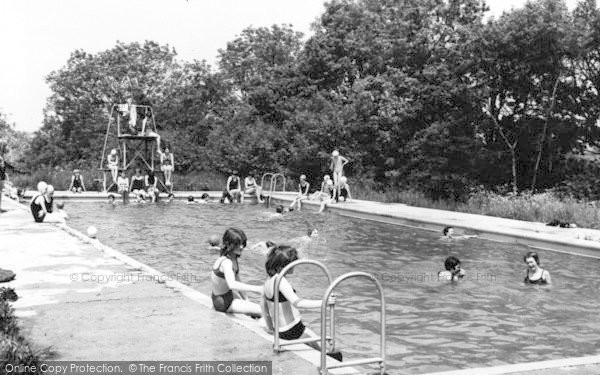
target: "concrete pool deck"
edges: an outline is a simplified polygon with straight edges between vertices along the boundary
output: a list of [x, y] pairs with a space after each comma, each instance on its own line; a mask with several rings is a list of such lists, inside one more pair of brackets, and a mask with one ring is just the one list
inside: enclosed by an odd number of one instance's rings
[[[165, 354], [164, 342], [169, 342], [171, 335], [179, 336], [169, 333], [170, 323], [186, 327], [180, 331], [187, 338], [173, 341], [172, 349], [187, 339], [190, 347], [199, 342], [210, 343], [196, 354], [187, 347], [183, 352], [191, 356], [174, 358], [196, 360], [221, 359], [222, 347], [236, 348], [225, 353], [235, 355], [237, 350], [243, 351], [244, 359], [254, 360], [258, 359], [273, 360], [274, 373], [317, 373], [315, 367], [288, 352], [273, 356], [270, 342], [259, 339], [260, 332], [246, 332], [239, 342], [231, 342], [247, 322], [233, 320], [195, 301], [182, 301], [201, 293], [187, 290], [181, 291], [171, 288], [168, 281], [162, 285], [152, 282], [112, 285], [102, 286], [70, 281], [66, 286], [54, 279], [60, 275], [62, 282], [73, 272], [81, 274], [88, 268], [100, 274], [107, 269], [114, 274], [126, 272], [143, 273], [144, 267], [119, 258], [115, 262], [114, 254], [103, 254], [93, 247], [65, 234], [53, 225], [38, 225], [32, 222], [28, 213], [16, 223], [12, 223], [13, 208], [3, 200], [3, 208], [10, 208], [11, 212], [0, 215], [0, 254], [8, 253], [4, 241], [5, 235], [12, 236], [13, 246], [25, 248], [28, 258], [21, 260], [22, 249], [13, 249], [0, 267], [13, 269], [19, 277], [10, 284], [16, 287], [18, 295], [50, 301], [33, 306], [33, 314], [24, 300], [16, 301], [17, 312], [25, 321], [35, 342], [69, 350], [73, 353], [82, 353], [86, 350], [95, 358], [106, 359], [108, 354], [103, 356], [96, 354], [99, 348], [93, 347], [100, 340], [107, 342], [105, 351], [118, 359], [133, 358], [137, 352], [144, 359], [153, 359], [152, 353]], [[560, 251], [600, 258], [600, 231], [577, 228], [567, 229], [546, 226], [542, 223], [534, 223], [477, 215], [412, 207], [401, 204], [388, 204], [355, 200], [351, 202], [330, 205], [326, 210], [344, 215], [438, 231], [446, 225], [453, 225], [457, 230], [495, 240], [510, 241]], [[439, 375], [504, 374], [535, 375], [600, 374], [600, 355], [484, 368], [468, 369], [435, 373]], [[34, 248], [46, 240], [47, 232], [62, 239], [70, 247], [53, 250], [55, 255], [41, 254]], [[155, 325], [166, 333], [161, 343], [150, 343], [148, 351], [132, 343], [146, 342], [155, 338], [156, 332], [128, 332], [129, 327], [136, 327], [143, 331], [149, 324]], [[296, 193], [275, 193], [273, 197], [274, 202], [288, 203], [295, 197]], [[20, 284], [29, 272], [41, 272], [30, 281]], [[124, 328], [132, 338], [116, 341]], [[302, 207], [314, 210], [319, 204], [315, 202], [305, 202]], [[130, 325], [118, 325], [124, 310]], [[107, 198], [91, 192], [89, 199], [95, 200]], [[101, 317], [97, 310], [108, 310], [108, 318]], [[189, 337], [185, 335], [197, 329], [200, 334]], [[55, 325], [70, 327], [54, 332]], [[22, 268], [10, 266], [13, 258]], [[72, 332], [78, 324], [83, 324], [82, 329]], [[209, 192], [212, 198], [221, 192]], [[156, 295], [152, 295], [156, 287], [160, 287]], [[43, 233], [34, 233], [43, 226]], [[263, 357], [251, 357], [255, 353]], [[101, 332], [108, 329], [113, 333]], [[79, 332], [86, 329], [91, 332]]]
[[[0, 286], [14, 287], [20, 299], [12, 304], [23, 328], [22, 333], [38, 348], [51, 347], [56, 353], [54, 360], [127, 360], [144, 361], [155, 360], [224, 361], [229, 360], [272, 361], [274, 374], [317, 374], [318, 352], [303, 345], [294, 345], [287, 351], [277, 354], [273, 352], [271, 338], [256, 321], [214, 311], [209, 297], [178, 282], [179, 275], [165, 275], [146, 266], [67, 227], [62, 229], [56, 224], [34, 223], [28, 211], [21, 205], [8, 199], [2, 199], [2, 206], [7, 212], [0, 214], [0, 241], [1, 267], [15, 271], [17, 278]], [[332, 373], [352, 373], [354, 369], [346, 369]], [[202, 269], [198, 272], [203, 274], [210, 271]]]

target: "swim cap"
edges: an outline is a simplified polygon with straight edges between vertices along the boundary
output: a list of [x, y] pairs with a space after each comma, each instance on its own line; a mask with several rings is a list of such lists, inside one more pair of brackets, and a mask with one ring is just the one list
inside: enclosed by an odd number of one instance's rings
[[117, 153], [116, 149], [112, 149], [111, 152], [112, 155], [115, 155]]
[[345, 183], [347, 182], [347, 178], [345, 176], [341, 176], [343, 177], [340, 177], [340, 181], [341, 183]]
[[325, 175], [324, 178], [325, 181], [329, 180], [332, 178], [328, 175]]
[[47, 185], [46, 192], [49, 193], [54, 193], [54, 189], [53, 185]]
[[211, 235], [208, 241], [211, 246], [218, 246], [220, 242], [220, 237], [218, 235], [214, 234], [212, 235]]
[[331, 186], [333, 185], [333, 181], [330, 179], [328, 180], [327, 180], [326, 184], [327, 186]]
[[338, 150], [334, 150], [332, 153], [332, 157], [333, 155], [334, 157], [339, 156], [339, 152]]
[[45, 192], [48, 186], [44, 181], [40, 181], [37, 186], [37, 188], [38, 192], [43, 193]]
[[96, 227], [94, 226], [89, 226], [87, 229], [87, 233], [88, 237], [92, 238], [96, 238], [98, 232]]

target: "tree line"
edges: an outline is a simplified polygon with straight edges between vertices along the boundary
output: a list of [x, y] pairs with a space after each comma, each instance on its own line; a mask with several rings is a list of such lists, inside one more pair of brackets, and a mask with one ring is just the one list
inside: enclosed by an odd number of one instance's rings
[[595, 0], [581, 0], [571, 12], [561, 0], [533, 0], [496, 18], [486, 19], [487, 6], [480, 0], [331, 0], [313, 26], [313, 34], [307, 38], [287, 24], [245, 29], [219, 51], [217, 69], [202, 61], [179, 61], [174, 48], [149, 41], [142, 43], [118, 43], [111, 49], [94, 54], [77, 49], [63, 67], [46, 77], [51, 90], [44, 113], [43, 127], [35, 133], [21, 161], [29, 170], [41, 166], [98, 166], [111, 105], [128, 100], [153, 106], [158, 130], [176, 156], [177, 171], [184, 173], [200, 169], [249, 172], [279, 171], [291, 176], [304, 173], [317, 180], [328, 168], [328, 157], [334, 148], [349, 159], [348, 174], [373, 189], [415, 189], [435, 198], [462, 199], [477, 187], [517, 193], [524, 190], [557, 189], [578, 197], [595, 199], [600, 193], [596, 163], [589, 156], [597, 149], [600, 75], [600, 13]]

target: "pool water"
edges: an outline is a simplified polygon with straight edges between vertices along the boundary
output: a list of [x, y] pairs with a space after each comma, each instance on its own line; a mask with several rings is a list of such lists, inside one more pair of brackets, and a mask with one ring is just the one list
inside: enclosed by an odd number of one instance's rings
[[[209, 273], [218, 253], [208, 250], [207, 238], [212, 234], [221, 234], [230, 226], [245, 230], [250, 245], [261, 240], [297, 244], [294, 239], [305, 235], [308, 227], [316, 227], [320, 233], [319, 239], [301, 248], [302, 257], [323, 261], [335, 277], [350, 271], [365, 271], [373, 274], [383, 285], [387, 302], [387, 366], [391, 373], [416, 374], [427, 372], [528, 362], [598, 354], [600, 350], [600, 321], [598, 317], [600, 302], [600, 260], [548, 251], [539, 251], [542, 268], [550, 270], [554, 286], [523, 285], [527, 267], [522, 258], [528, 247], [476, 239], [450, 242], [441, 241], [438, 233], [314, 212], [293, 212], [277, 218], [263, 206], [206, 204], [188, 205], [183, 203], [112, 206], [105, 203], [85, 203], [67, 202], [66, 209], [71, 218], [69, 225], [83, 232], [90, 225], [96, 226], [102, 242], [189, 285], [210, 296]], [[379, 355], [379, 304], [375, 288], [366, 280], [352, 279], [343, 283], [337, 291], [337, 346], [348, 360]], [[319, 269], [303, 265], [289, 278], [300, 296], [307, 298], [320, 298], [326, 286], [326, 280]], [[242, 281], [261, 285], [266, 277], [263, 254], [245, 249], [240, 260]], [[457, 284], [437, 282], [437, 275], [448, 255], [458, 256], [467, 272], [467, 279]], [[314, 331], [319, 331], [319, 311], [302, 310], [303, 318]], [[258, 303], [258, 296], [249, 296]]]

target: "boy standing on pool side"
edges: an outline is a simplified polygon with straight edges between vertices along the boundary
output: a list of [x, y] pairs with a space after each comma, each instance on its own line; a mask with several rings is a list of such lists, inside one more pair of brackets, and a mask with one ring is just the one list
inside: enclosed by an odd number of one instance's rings
[[337, 191], [336, 196], [340, 196], [340, 180], [343, 175], [343, 168], [349, 161], [344, 157], [340, 155], [338, 150], [334, 150], [332, 153], [330, 168], [333, 174], [333, 181]]

